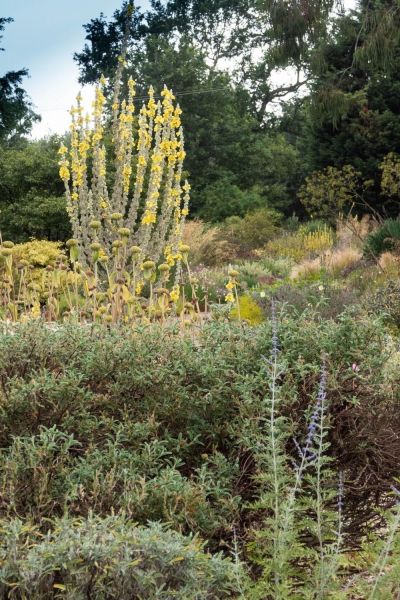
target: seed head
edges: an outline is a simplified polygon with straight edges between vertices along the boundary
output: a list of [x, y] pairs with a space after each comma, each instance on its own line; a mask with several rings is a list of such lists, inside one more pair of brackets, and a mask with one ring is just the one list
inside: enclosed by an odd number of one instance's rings
[[158, 266], [158, 270], [161, 272], [168, 272], [170, 270], [170, 266], [166, 263], [163, 263]]
[[148, 260], [149, 261], [145, 261], [142, 266], [145, 271], [148, 270], [153, 270], [155, 268], [155, 264], [154, 261]]
[[131, 233], [129, 228], [123, 227], [118, 229], [118, 232], [121, 237], [125, 237], [125, 238], [129, 237], [130, 233]]

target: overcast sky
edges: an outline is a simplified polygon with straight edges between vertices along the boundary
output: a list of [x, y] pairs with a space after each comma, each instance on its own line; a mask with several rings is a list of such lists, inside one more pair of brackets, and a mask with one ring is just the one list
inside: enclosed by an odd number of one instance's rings
[[[21, 68], [29, 68], [30, 78], [24, 80], [23, 86], [30, 96], [38, 112], [42, 117], [42, 121], [34, 126], [33, 137], [40, 137], [51, 132], [63, 133], [68, 127], [70, 120], [68, 111], [80, 88], [78, 81], [78, 68], [73, 59], [73, 53], [83, 48], [85, 32], [82, 26], [102, 12], [109, 18], [122, 4], [121, 0], [0, 0], [1, 16], [14, 18], [14, 22], [6, 25], [1, 46], [5, 48], [5, 52], [0, 52], [0, 73]], [[87, 106], [93, 91], [89, 88], [84, 94]]]
[[[78, 69], [73, 60], [73, 53], [83, 48], [85, 32], [82, 26], [103, 12], [107, 18], [122, 4], [121, 0], [1, 0], [1, 16], [14, 18], [14, 22], [6, 25], [1, 46], [5, 48], [5, 52], [0, 52], [0, 74], [10, 70], [29, 69], [30, 77], [24, 80], [24, 87], [30, 96], [38, 113], [42, 115], [42, 121], [33, 127], [32, 137], [40, 137], [50, 133], [62, 133], [67, 130], [70, 120], [68, 112], [80, 88], [78, 81]], [[89, 108], [93, 93], [93, 89], [89, 87], [83, 91], [85, 107]], [[354, 0], [345, 0], [346, 7], [353, 5]], [[143, 0], [136, 5], [146, 6], [147, 1]]]

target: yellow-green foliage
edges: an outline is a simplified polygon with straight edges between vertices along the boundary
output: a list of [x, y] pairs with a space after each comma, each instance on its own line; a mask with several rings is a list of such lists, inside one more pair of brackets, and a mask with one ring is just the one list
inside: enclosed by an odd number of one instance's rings
[[[142, 263], [148, 259], [158, 264], [165, 261], [179, 270], [181, 261], [180, 243], [188, 208], [190, 184], [183, 182], [184, 141], [180, 116], [182, 112], [171, 90], [165, 87], [158, 102], [151, 86], [148, 92], [149, 99], [135, 116], [135, 82], [129, 78], [126, 98], [120, 98], [123, 66], [120, 62], [115, 81], [111, 120], [107, 119], [105, 91], [106, 80], [102, 77], [97, 87], [91, 116], [84, 117], [80, 94], [72, 111], [71, 137], [69, 147], [62, 144], [60, 148], [60, 176], [65, 186], [67, 210], [71, 223], [77, 258], [85, 267], [101, 256], [117, 256], [119, 271], [126, 268], [130, 258], [129, 248], [133, 245], [141, 250], [141, 260], [131, 265], [136, 283], [144, 283]], [[112, 152], [108, 151], [104, 142], [108, 130], [107, 121], [111, 127]]]
[[16, 244], [13, 249], [14, 260], [18, 263], [22, 260], [27, 261], [30, 266], [35, 267], [45, 267], [49, 265], [54, 265], [61, 254], [63, 254], [61, 242], [53, 242], [45, 240], [34, 240], [21, 244]]
[[393, 197], [400, 197], [400, 155], [392, 152], [385, 156], [383, 161], [380, 166], [382, 173], [381, 188], [383, 193], [388, 196]]
[[[194, 306], [199, 311], [198, 302], [194, 286], [192, 286], [192, 297], [184, 296], [181, 291], [184, 283], [170, 283], [170, 264], [163, 263], [157, 267], [154, 261], [144, 261], [141, 266], [143, 281], [135, 279], [135, 273], [121, 270], [117, 251], [107, 271], [107, 277], [102, 280], [98, 278], [97, 262], [86, 268], [76, 260], [76, 240], [68, 240], [69, 257], [65, 254], [61, 243], [36, 240], [15, 246], [10, 240], [0, 244], [0, 318], [17, 322], [33, 318], [45, 317], [49, 322], [71, 317], [74, 321], [115, 323], [120, 322], [129, 323], [138, 318], [162, 320], [171, 313], [192, 315]], [[191, 275], [187, 259], [189, 247], [182, 244], [180, 248], [181, 259]], [[129, 266], [133, 270], [132, 263], [139, 256], [134, 247], [132, 251], [132, 258]], [[178, 305], [182, 305], [182, 298], [188, 301], [183, 303], [184, 308], [177, 310]]]
[[248, 213], [242, 218], [236, 217], [232, 217], [226, 220], [224, 229], [227, 236], [234, 244], [238, 244], [244, 248], [251, 249], [255, 249], [261, 247], [277, 234], [280, 215], [275, 210], [268, 208], [260, 208], [250, 213]]
[[278, 257], [284, 257], [291, 258], [296, 261], [299, 261], [306, 257], [306, 252], [302, 243], [302, 238], [297, 234], [291, 234], [274, 239], [267, 243], [265, 247], [265, 253], [267, 256]]
[[332, 248], [334, 240], [331, 228], [325, 227], [314, 232], [305, 232], [303, 233], [301, 229], [296, 233], [280, 237], [270, 241], [265, 248], [266, 254], [275, 257], [289, 257], [296, 261], [302, 260], [308, 257], [322, 254]]
[[300, 200], [308, 212], [312, 217], [335, 218], [342, 212], [345, 207], [351, 205], [355, 199], [360, 186], [360, 173], [355, 170], [351, 165], [346, 165], [340, 169], [330, 166], [321, 171], [315, 172], [305, 179], [305, 184], [301, 187], [298, 195]]
[[[258, 325], [265, 320], [263, 312], [261, 308], [254, 299], [247, 295], [239, 296], [239, 302], [240, 320], [246, 321], [250, 325]], [[239, 319], [238, 307], [234, 306], [231, 311], [230, 316], [234, 319]]]
[[306, 234], [303, 238], [303, 244], [305, 249], [309, 252], [318, 254], [325, 251], [329, 249], [333, 246], [333, 238], [332, 231], [326, 227], [320, 230]]

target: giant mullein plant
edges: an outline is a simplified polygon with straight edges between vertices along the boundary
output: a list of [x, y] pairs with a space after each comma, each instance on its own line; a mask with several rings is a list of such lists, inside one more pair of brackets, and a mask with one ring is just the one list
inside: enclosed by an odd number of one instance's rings
[[[184, 222], [188, 212], [190, 185], [182, 180], [183, 161], [185, 157], [183, 132], [180, 118], [181, 110], [171, 90], [164, 87], [160, 100], [156, 101], [153, 88], [149, 89], [147, 103], [142, 105], [139, 114], [135, 116], [135, 82], [129, 78], [127, 98], [121, 99], [123, 63], [122, 59], [117, 72], [110, 118], [106, 118], [106, 99], [103, 92], [106, 82], [103, 77], [97, 85], [92, 117], [84, 116], [81, 96], [77, 97], [77, 105], [71, 111], [72, 118], [70, 148], [62, 145], [60, 149], [60, 175], [65, 185], [68, 214], [72, 225], [73, 237], [69, 244], [73, 251], [72, 259], [95, 268], [96, 274], [101, 265], [107, 272], [111, 261], [119, 279], [134, 285], [139, 292], [146, 283], [146, 270], [143, 265], [150, 262], [156, 266], [162, 264], [164, 269], [175, 267], [177, 283], [184, 251], [188, 250], [181, 242]], [[111, 134], [112, 152], [108, 155], [104, 139]], [[152, 277], [157, 272], [154, 267]]]

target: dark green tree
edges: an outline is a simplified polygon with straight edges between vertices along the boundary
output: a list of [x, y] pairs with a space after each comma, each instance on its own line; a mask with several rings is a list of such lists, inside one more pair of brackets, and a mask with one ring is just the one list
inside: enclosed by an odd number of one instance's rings
[[372, 0], [367, 3], [362, 1], [356, 10], [339, 16], [334, 22], [329, 38], [318, 54], [314, 56], [314, 72], [310, 95], [306, 102], [303, 125], [298, 140], [309, 171], [320, 170], [328, 166], [341, 167], [351, 165], [359, 172], [367, 185], [365, 210], [370, 210], [369, 205], [383, 214], [398, 213], [398, 205], [392, 199], [383, 197], [380, 192], [380, 166], [386, 153], [400, 151], [400, 7], [399, 1], [383, 2]]
[[132, 74], [138, 85], [138, 103], [146, 98], [148, 86], [158, 84], [157, 94], [164, 83], [175, 91], [182, 108], [187, 156], [185, 164], [192, 184], [192, 212], [214, 220], [234, 214], [242, 214], [261, 205], [269, 205], [285, 210], [294, 198], [293, 183], [298, 162], [293, 150], [282, 136], [277, 136], [268, 128], [261, 126], [259, 116], [254, 109], [254, 100], [246, 82], [220, 65], [221, 59], [231, 57], [238, 42], [247, 30], [251, 2], [237, 1], [230, 3], [220, 0], [205, 2], [153, 2], [151, 11], [146, 14], [134, 13], [132, 19], [126, 20], [127, 8], [126, 3], [109, 21], [102, 15], [85, 26], [87, 43], [82, 52], [74, 55], [81, 71], [81, 82], [87, 83], [96, 81], [102, 73], [113, 76], [126, 33], [127, 76]]
[[59, 240], [67, 239], [71, 233], [63, 195], [63, 185], [59, 177], [57, 152], [60, 142], [59, 136], [54, 136], [47, 139], [36, 141], [21, 140], [17, 143], [5, 146], [0, 146], [0, 230], [3, 238], [11, 239], [16, 242], [25, 241], [31, 237]]

